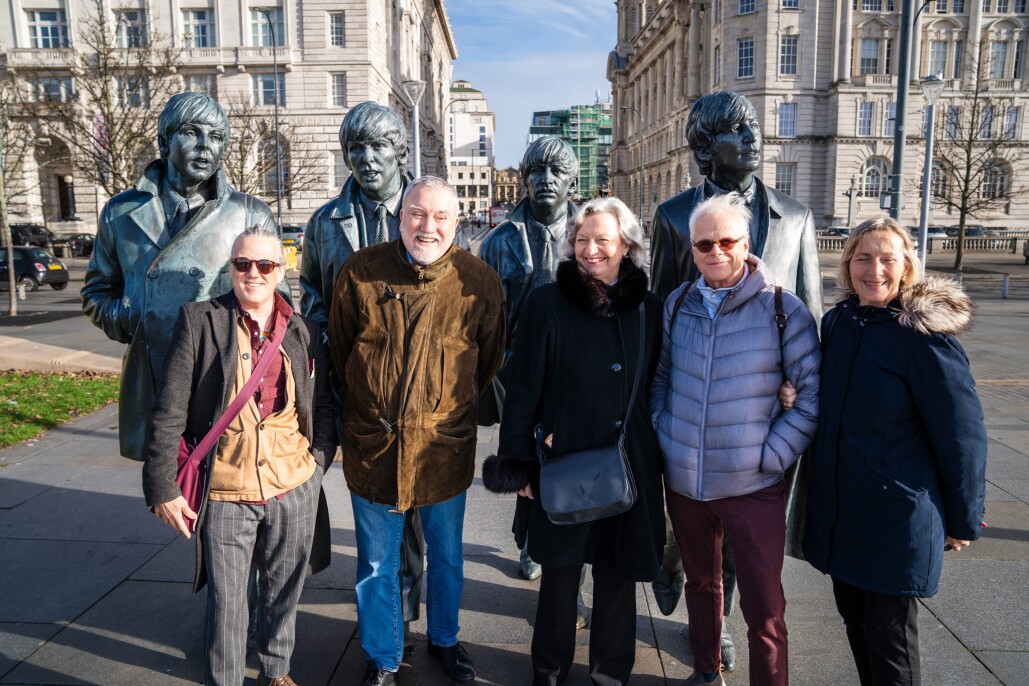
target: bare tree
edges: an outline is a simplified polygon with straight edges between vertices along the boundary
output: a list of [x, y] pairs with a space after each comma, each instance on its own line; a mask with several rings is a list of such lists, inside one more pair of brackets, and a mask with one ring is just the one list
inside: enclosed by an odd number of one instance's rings
[[5, 179], [6, 197], [9, 211], [16, 215], [26, 214], [28, 198], [40, 185], [41, 175], [37, 172], [47, 165], [64, 163], [66, 159], [62, 154], [51, 152], [49, 138], [42, 135], [39, 122], [9, 115], [18, 110], [17, 83], [8, 71], [0, 80], [0, 150], [3, 154], [2, 160]]
[[989, 66], [986, 57], [986, 40], [982, 42], [969, 71], [973, 77], [968, 89], [945, 105], [936, 123], [937, 147], [933, 167], [931, 188], [922, 190], [930, 193], [933, 205], [958, 214], [958, 240], [954, 268], [960, 270], [963, 264], [965, 231], [969, 218], [978, 218], [1005, 207], [1029, 188], [1023, 180], [1025, 172], [1019, 168], [1029, 159], [1029, 147], [1020, 139], [1016, 126], [1019, 118], [1010, 96], [1002, 96], [990, 90]]
[[[276, 201], [276, 169], [275, 122], [271, 108], [254, 104], [250, 94], [234, 93], [221, 99], [230, 120], [231, 137], [223, 159], [223, 167], [227, 179], [238, 191], [260, 197], [273, 205]], [[282, 195], [284, 199], [301, 192], [323, 189], [325, 185], [325, 173], [324, 152], [315, 149], [312, 138], [298, 131], [305, 123], [294, 119], [287, 125], [279, 124], [279, 151], [282, 163]]]
[[152, 15], [136, 6], [109, 10], [104, 0], [90, 0], [76, 34], [76, 41], [61, 66], [20, 70], [13, 76], [14, 116], [27, 122], [38, 121], [40, 135], [61, 141], [69, 152], [68, 163], [80, 174], [95, 183], [110, 196], [133, 185], [147, 162], [157, 157], [157, 114], [171, 95], [182, 89], [181, 78], [176, 75], [181, 50], [172, 47], [167, 37], [157, 33]]

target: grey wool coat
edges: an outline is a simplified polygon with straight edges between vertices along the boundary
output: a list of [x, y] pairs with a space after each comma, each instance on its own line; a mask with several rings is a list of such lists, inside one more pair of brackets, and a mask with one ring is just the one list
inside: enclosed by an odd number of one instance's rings
[[[147, 506], [168, 502], [181, 494], [175, 480], [180, 436], [198, 443], [231, 403], [238, 357], [237, 324], [238, 305], [234, 293], [230, 292], [212, 300], [184, 304], [170, 344], [164, 379], [155, 399], [143, 469], [143, 489]], [[328, 386], [329, 359], [317, 325], [297, 313], [290, 318], [282, 349], [290, 358], [295, 386], [299, 429], [311, 444], [310, 452], [322, 470], [327, 470], [333, 459], [337, 444], [332, 396]], [[330, 558], [330, 527], [326, 502], [323, 491], [320, 496], [309, 570], [314, 574], [328, 566]], [[194, 590], [199, 590], [206, 582], [199, 534], [196, 539], [197, 563]], [[203, 528], [207, 498], [206, 492], [197, 519], [197, 533]], [[205, 458], [208, 471], [213, 467], [216, 446]]]
[[[775, 320], [774, 287], [764, 263], [752, 255], [747, 262], [751, 274], [723, 300], [713, 319], [706, 310], [699, 289], [689, 282], [671, 293], [665, 305], [662, 349], [650, 396], [651, 414], [665, 460], [665, 482], [673, 491], [698, 501], [750, 494], [778, 483], [786, 470], [809, 445], [817, 428], [820, 351], [815, 321], [803, 302], [789, 291], [783, 290], [783, 310], [788, 317], [781, 348]], [[797, 387], [798, 395], [794, 407], [783, 412], [777, 393], [785, 376]], [[681, 289], [689, 289], [679, 312], [673, 313]]]

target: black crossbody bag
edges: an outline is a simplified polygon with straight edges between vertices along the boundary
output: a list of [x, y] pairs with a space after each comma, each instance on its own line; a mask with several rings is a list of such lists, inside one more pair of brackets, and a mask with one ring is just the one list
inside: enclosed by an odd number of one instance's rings
[[640, 334], [639, 357], [636, 374], [618, 441], [614, 445], [557, 456], [546, 457], [541, 425], [537, 425], [535, 431], [538, 457], [540, 462], [540, 504], [552, 523], [562, 525], [579, 524], [623, 513], [633, 506], [637, 497], [637, 490], [625, 449], [625, 435], [642, 374], [645, 348], [645, 309], [642, 302], [639, 307]]

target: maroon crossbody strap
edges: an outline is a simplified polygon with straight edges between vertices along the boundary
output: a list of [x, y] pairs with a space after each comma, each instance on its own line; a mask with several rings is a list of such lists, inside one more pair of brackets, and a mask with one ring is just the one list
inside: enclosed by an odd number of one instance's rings
[[257, 365], [248, 380], [218, 421], [190, 454], [189, 460], [197, 466], [204, 458], [220, 437], [229, 424], [233, 421], [253, 395], [259, 382], [278, 350], [288, 328], [288, 322], [281, 322]]

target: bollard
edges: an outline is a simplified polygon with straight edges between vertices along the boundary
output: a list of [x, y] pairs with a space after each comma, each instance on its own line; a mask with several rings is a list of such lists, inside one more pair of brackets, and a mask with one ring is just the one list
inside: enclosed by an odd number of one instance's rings
[[1009, 288], [1010, 274], [1005, 272], [1002, 277], [1001, 296], [1002, 299], [1008, 299]]

